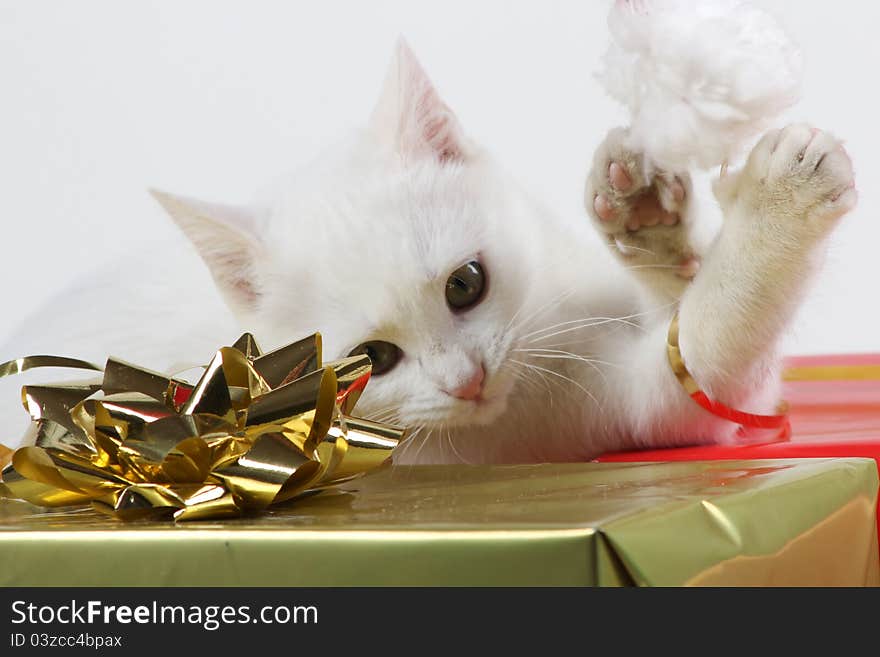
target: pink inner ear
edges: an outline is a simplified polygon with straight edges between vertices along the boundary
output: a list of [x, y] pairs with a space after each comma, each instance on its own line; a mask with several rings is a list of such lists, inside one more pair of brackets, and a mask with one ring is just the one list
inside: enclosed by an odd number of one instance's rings
[[422, 136], [424, 140], [434, 152], [439, 160], [443, 163], [462, 159], [462, 153], [457, 140], [455, 120], [450, 111], [437, 96], [433, 89], [429, 89], [418, 104], [416, 109], [418, 123], [421, 128]]
[[463, 134], [454, 114], [441, 98], [419, 62], [407, 44], [401, 39], [387, 77], [384, 91], [374, 114], [374, 124], [385, 137], [393, 140], [402, 155], [411, 156], [431, 154], [442, 163], [465, 160], [466, 148]]

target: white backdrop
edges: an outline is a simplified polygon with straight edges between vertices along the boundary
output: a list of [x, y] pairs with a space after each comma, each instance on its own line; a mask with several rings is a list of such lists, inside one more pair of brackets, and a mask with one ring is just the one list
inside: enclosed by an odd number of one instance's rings
[[[106, 253], [117, 253], [141, 240], [174, 234], [170, 224], [144, 190], [151, 185], [212, 200], [243, 201], [270, 179], [307, 161], [341, 132], [364, 121], [376, 97], [396, 36], [404, 33], [469, 132], [493, 150], [519, 178], [562, 212], [581, 213], [581, 187], [592, 149], [608, 128], [622, 121], [622, 111], [604, 96], [592, 76], [606, 43], [606, 1], [487, 0], [270, 2], [63, 0], [0, 0], [0, 273], [3, 283], [0, 343], [21, 316]], [[861, 204], [836, 234], [828, 262], [789, 339], [788, 352], [880, 351], [880, 298], [877, 294], [880, 232], [880, 138], [876, 65], [880, 58], [880, 5], [859, 0], [834, 2], [766, 0], [761, 3], [778, 13], [804, 48], [807, 62], [805, 98], [791, 115], [845, 136], [857, 169]]]

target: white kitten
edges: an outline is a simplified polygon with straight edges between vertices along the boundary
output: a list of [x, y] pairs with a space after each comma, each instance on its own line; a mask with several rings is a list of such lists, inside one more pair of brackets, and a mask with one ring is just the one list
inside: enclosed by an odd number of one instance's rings
[[516, 462], [589, 459], [606, 450], [729, 440], [738, 427], [703, 411], [683, 391], [666, 361], [666, 330], [680, 296], [681, 349], [692, 372], [708, 395], [748, 411], [771, 412], [777, 400], [777, 342], [801, 295], [825, 237], [855, 200], [850, 161], [834, 138], [798, 125], [769, 135], [756, 148], [743, 171], [720, 180], [715, 191], [725, 215], [724, 227], [690, 283], [702, 254], [691, 242], [691, 182], [645, 169], [639, 155], [622, 149], [623, 131], [613, 131], [598, 150], [585, 197], [596, 228], [608, 239], [610, 250], [597, 242], [586, 219], [563, 220], [550, 214], [518, 188], [488, 154], [467, 138], [406, 45], [400, 44], [370, 127], [330, 152], [270, 198], [249, 208], [228, 208], [155, 192], [201, 255], [232, 314], [218, 301], [202, 267], [178, 245], [163, 245], [161, 271], [146, 268], [156, 252], [145, 253], [142, 267], [127, 261], [126, 270], [149, 280], [117, 306], [106, 306], [105, 293], [133, 283], [113, 275], [67, 292], [63, 307], [33, 318], [0, 355], [12, 357], [37, 350], [101, 360], [109, 353], [158, 369], [207, 360], [215, 347], [235, 340], [237, 329], [252, 331], [265, 349], [321, 330], [327, 359], [362, 350], [374, 357], [375, 374], [358, 406], [359, 414], [409, 426], [412, 437], [397, 451], [398, 462]]

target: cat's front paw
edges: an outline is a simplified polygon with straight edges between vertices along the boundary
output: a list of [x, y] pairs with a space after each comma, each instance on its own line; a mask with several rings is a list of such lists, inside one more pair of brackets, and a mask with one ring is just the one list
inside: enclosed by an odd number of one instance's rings
[[611, 131], [596, 151], [592, 170], [587, 180], [585, 195], [585, 206], [597, 230], [605, 236], [613, 252], [621, 258], [628, 267], [650, 275], [663, 276], [673, 275], [686, 280], [695, 276], [699, 266], [699, 259], [691, 244], [686, 220], [686, 212], [691, 192], [691, 183], [689, 177], [656, 170], [649, 170], [642, 155], [626, 148], [627, 131], [621, 127]]
[[803, 124], [796, 124], [767, 134], [753, 150], [740, 177], [735, 183], [733, 198], [748, 205], [750, 210], [766, 221], [773, 220], [790, 224], [790, 229], [804, 234], [823, 235], [832, 229], [837, 220], [855, 206], [857, 199], [852, 162], [840, 141], [830, 134]]

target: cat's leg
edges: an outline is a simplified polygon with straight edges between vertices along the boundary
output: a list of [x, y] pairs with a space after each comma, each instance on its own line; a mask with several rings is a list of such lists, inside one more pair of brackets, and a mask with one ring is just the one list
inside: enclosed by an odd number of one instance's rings
[[691, 181], [688, 175], [676, 175], [647, 167], [643, 156], [626, 147], [627, 129], [617, 128], [610, 132], [596, 151], [592, 169], [587, 179], [585, 194], [585, 204], [596, 228], [607, 242], [612, 252], [639, 280], [664, 301], [679, 299], [699, 267], [700, 257], [690, 237]]
[[720, 235], [704, 263], [704, 269], [682, 301], [681, 318], [683, 350], [714, 386], [728, 385], [773, 345], [793, 316], [814, 271], [819, 267], [825, 241], [843, 215], [854, 207], [857, 199], [851, 161], [839, 140], [824, 132], [802, 124], [771, 132], [755, 147], [742, 171], [719, 180], [714, 188], [725, 217]]
[[[856, 197], [851, 161], [838, 140], [826, 133], [800, 124], [767, 134], [752, 152], [743, 170], [718, 180], [714, 190], [725, 215], [721, 231], [680, 303], [679, 342], [685, 363], [703, 392], [729, 406], [756, 413], [772, 413], [778, 398], [779, 339], [795, 313], [813, 273], [818, 269], [826, 242], [838, 219], [855, 206]], [[733, 434], [735, 426], [706, 412], [690, 399], [671, 372], [666, 355], [666, 324], [660, 321], [615, 347], [624, 364], [610, 375], [614, 378], [608, 397], [626, 421], [623, 430], [631, 435], [634, 445], [680, 444], [701, 439], [721, 440]]]

